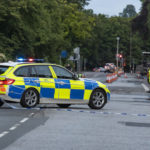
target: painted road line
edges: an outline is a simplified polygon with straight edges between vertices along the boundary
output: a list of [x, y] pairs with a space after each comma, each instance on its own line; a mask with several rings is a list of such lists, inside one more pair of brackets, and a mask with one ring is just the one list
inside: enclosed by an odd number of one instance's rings
[[28, 116], [31, 117], [36, 113], [32, 113]]
[[15, 130], [19, 125], [20, 127], [20, 124], [16, 124], [9, 129], [11, 131]]
[[10, 132], [7, 131], [5, 131], [0, 134], [0, 138], [1, 138]]
[[19, 122], [22, 123], [26, 122], [29, 118], [28, 117], [23, 119]]
[[141, 84], [146, 92], [149, 92], [150, 90], [146, 85], [142, 83], [143, 84]]
[[30, 117], [23, 118], [20, 122], [20, 123], [18, 123], [9, 128], [9, 131], [5, 131], [0, 134], [0, 138], [4, 137], [6, 135], [12, 131], [15, 130], [20, 126], [21, 126], [21, 123], [23, 124], [24, 123], [28, 120], [30, 120], [28, 119], [34, 115], [34, 113], [30, 113], [29, 115]]

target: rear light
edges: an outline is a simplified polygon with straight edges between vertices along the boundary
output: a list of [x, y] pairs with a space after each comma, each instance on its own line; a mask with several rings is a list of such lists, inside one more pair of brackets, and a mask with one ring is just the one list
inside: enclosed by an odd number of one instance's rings
[[13, 79], [6, 79], [4, 80], [0, 80], [0, 85], [10, 85], [14, 83], [16, 81]]

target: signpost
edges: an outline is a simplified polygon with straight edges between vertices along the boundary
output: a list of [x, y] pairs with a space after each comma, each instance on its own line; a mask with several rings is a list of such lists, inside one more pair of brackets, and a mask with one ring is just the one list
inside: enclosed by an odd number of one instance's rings
[[61, 52], [61, 58], [66, 58], [67, 56], [67, 52], [68, 51], [64, 50], [62, 51]]
[[76, 48], [75, 47], [73, 51], [75, 55], [75, 59], [74, 60], [76, 61], [77, 65], [77, 71], [79, 74], [80, 70], [80, 49], [81, 48], [77, 47]]
[[65, 50], [61, 51], [60, 60], [60, 65], [61, 63], [61, 59], [63, 58], [67, 58], [67, 52], [68, 51]]

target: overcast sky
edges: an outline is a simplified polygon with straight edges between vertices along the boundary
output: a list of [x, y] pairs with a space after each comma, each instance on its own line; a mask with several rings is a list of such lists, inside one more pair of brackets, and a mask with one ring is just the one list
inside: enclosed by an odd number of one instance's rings
[[104, 14], [111, 16], [117, 15], [117, 17], [119, 13], [122, 12], [125, 7], [129, 4], [131, 4], [135, 6], [137, 12], [139, 12], [141, 7], [141, 3], [140, 0], [90, 0], [89, 4], [90, 3], [86, 8], [91, 9], [93, 9], [94, 13], [99, 14], [99, 13]]

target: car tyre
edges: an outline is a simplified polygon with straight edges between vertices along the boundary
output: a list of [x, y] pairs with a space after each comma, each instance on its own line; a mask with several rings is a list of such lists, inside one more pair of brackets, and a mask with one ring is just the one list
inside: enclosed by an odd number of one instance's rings
[[96, 89], [96, 91], [95, 89], [91, 95], [90, 99], [89, 104], [88, 104], [90, 108], [95, 109], [100, 109], [104, 107], [104, 106], [107, 102], [107, 97], [105, 92], [101, 89]]
[[5, 103], [0, 100], [0, 107]]
[[23, 93], [20, 103], [22, 107], [31, 108], [36, 106], [39, 102], [39, 95], [37, 91], [38, 90], [32, 89], [34, 88], [30, 88], [28, 89]]
[[72, 104], [56, 104], [61, 108], [67, 108]]

